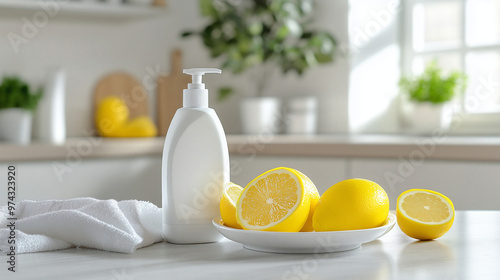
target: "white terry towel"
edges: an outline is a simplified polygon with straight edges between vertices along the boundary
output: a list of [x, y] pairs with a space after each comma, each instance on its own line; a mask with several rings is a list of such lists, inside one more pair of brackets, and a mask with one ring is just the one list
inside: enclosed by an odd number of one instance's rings
[[[58, 250], [78, 246], [123, 253], [132, 253], [137, 249], [163, 240], [162, 234], [161, 209], [149, 202], [130, 200], [117, 202], [116, 200], [99, 200], [92, 198], [78, 198], [67, 200], [59, 200], [37, 201], [24, 200], [16, 203], [15, 237], [16, 253], [25, 253]], [[7, 242], [12, 231], [6, 226], [14, 220], [8, 220], [9, 216], [7, 207], [3, 206], [0, 210], [0, 251], [7, 252], [11, 245]]]

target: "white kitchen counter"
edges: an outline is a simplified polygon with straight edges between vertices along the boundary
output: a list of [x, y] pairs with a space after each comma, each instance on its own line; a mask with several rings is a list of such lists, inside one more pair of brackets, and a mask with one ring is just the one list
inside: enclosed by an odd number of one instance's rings
[[[252, 156], [258, 155], [271, 156], [302, 156], [348, 158], [390, 158], [411, 157], [423, 157], [434, 160], [492, 161], [496, 162], [500, 161], [500, 136], [454, 136], [440, 135], [427, 137], [410, 135], [325, 135], [305, 136], [283, 135], [263, 135], [228, 135], [227, 139], [230, 155]], [[73, 160], [77, 158], [114, 158], [144, 156], [160, 156], [163, 150], [164, 137], [142, 138], [116, 138], [82, 137], [80, 138], [69, 138], [64, 144], [58, 145], [35, 141], [29, 145], [17, 145], [0, 143], [0, 162], [40, 161], [55, 160]]]
[[227, 240], [218, 243], [194, 245], [178, 245], [162, 243], [138, 250], [132, 254], [119, 254], [87, 249], [70, 249], [52, 252], [18, 255], [17, 273], [7, 272], [6, 256], [2, 253], [0, 265], [0, 279], [105, 279], [109, 280], [154, 279], [340, 279], [426, 279], [500, 279], [500, 211], [467, 211], [458, 212], [453, 227], [446, 235], [435, 241], [419, 242], [406, 236], [395, 226], [392, 231], [378, 240], [364, 244], [361, 248], [345, 252], [325, 254], [282, 254], [264, 253], [247, 250], [237, 243]]

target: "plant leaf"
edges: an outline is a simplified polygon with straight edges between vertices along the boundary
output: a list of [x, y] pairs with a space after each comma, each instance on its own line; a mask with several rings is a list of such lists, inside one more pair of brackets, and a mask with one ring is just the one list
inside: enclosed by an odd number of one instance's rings
[[464, 73], [456, 71], [452, 72], [447, 76], [442, 74], [442, 69], [439, 68], [436, 61], [431, 61], [426, 67], [424, 71], [420, 76], [412, 78], [404, 77], [401, 78], [398, 83], [401, 89], [409, 95], [410, 99], [416, 102], [428, 102], [436, 104], [444, 103], [453, 99], [458, 94], [460, 94], [464, 92], [467, 77]]
[[211, 0], [199, 0], [199, 5], [202, 16], [206, 16], [217, 17], [218, 15], [218, 13], [213, 4], [213, 1]]
[[233, 88], [229, 87], [223, 87], [219, 89], [218, 100], [218, 101], [222, 101], [227, 99], [234, 91]]
[[192, 31], [186, 31], [181, 33], [181, 37], [188, 37], [196, 33]]
[[43, 93], [42, 89], [38, 89], [36, 93], [31, 92], [29, 85], [21, 79], [17, 77], [4, 77], [0, 86], [0, 109], [9, 108], [20, 108], [29, 110], [33, 111], [36, 107]]
[[[195, 34], [201, 37], [204, 44], [213, 58], [220, 58], [223, 68], [228, 70], [235, 74], [241, 73], [254, 66], [261, 64], [272, 65], [281, 69], [282, 73], [294, 72], [301, 74], [318, 64], [331, 63], [338, 52], [337, 43], [334, 37], [326, 31], [311, 29], [307, 28], [312, 22], [312, 16], [313, 0], [199, 0], [200, 10], [203, 16], [207, 17], [207, 23], [198, 32], [186, 31], [180, 35], [185, 38]], [[224, 99], [231, 93], [219, 95]], [[261, 81], [255, 81], [256, 84], [263, 84]], [[266, 77], [258, 77], [260, 80]]]

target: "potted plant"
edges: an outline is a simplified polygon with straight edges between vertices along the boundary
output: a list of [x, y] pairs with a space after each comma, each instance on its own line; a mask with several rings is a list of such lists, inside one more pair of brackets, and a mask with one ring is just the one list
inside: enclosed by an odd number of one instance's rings
[[37, 105], [42, 95], [42, 90], [40, 89], [35, 92], [32, 92], [28, 84], [18, 77], [4, 77], [0, 86], [0, 139], [19, 144], [28, 144], [31, 139], [31, 129], [33, 112]]
[[450, 101], [458, 94], [462, 94], [466, 87], [467, 78], [465, 74], [458, 71], [454, 71], [444, 76], [442, 69], [439, 68], [436, 61], [432, 61], [426, 67], [423, 73], [419, 76], [412, 78], [406, 77], [402, 77], [399, 82], [400, 88], [410, 102], [406, 102], [403, 107], [403, 115], [405, 124], [414, 132], [427, 134], [436, 129], [448, 129], [450, 125], [453, 112]]
[[[337, 43], [333, 36], [326, 32], [313, 30], [308, 27], [312, 13], [312, 0], [253, 0], [243, 1], [221, 0], [200, 0], [201, 14], [209, 18], [207, 25], [200, 31], [192, 31], [184, 32], [182, 36], [200, 35], [212, 58], [222, 58], [221, 68], [226, 69], [235, 74], [249, 72], [251, 78], [254, 85], [255, 98], [250, 98], [243, 101], [241, 110], [244, 132], [252, 134], [267, 132], [277, 132], [276, 124], [279, 123], [280, 105], [279, 99], [268, 96], [266, 89], [275, 72], [279, 71], [283, 73], [294, 72], [301, 75], [308, 69], [317, 65], [332, 62], [337, 52]], [[219, 89], [219, 100], [225, 99], [234, 91], [228, 87]]]

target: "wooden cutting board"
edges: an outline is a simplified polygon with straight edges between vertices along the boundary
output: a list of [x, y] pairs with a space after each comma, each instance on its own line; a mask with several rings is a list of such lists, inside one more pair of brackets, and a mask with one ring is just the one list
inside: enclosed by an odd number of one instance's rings
[[98, 82], [94, 90], [93, 100], [94, 108], [94, 117], [95, 115], [95, 111], [100, 101], [107, 96], [118, 96], [127, 103], [130, 113], [130, 119], [133, 119], [139, 116], [149, 116], [148, 96], [147, 92], [140, 82], [136, 78], [129, 74], [124, 72], [114, 72], [107, 75], [100, 80]]
[[182, 52], [179, 50], [174, 50], [171, 54], [171, 72], [167, 75], [162, 75], [158, 76], [157, 95], [157, 111], [158, 121], [157, 119], [159, 136], [165, 136], [171, 121], [176, 111], [183, 106], [183, 89], [187, 88], [187, 84], [191, 82], [191, 76], [182, 73], [183, 69], [182, 64]]

